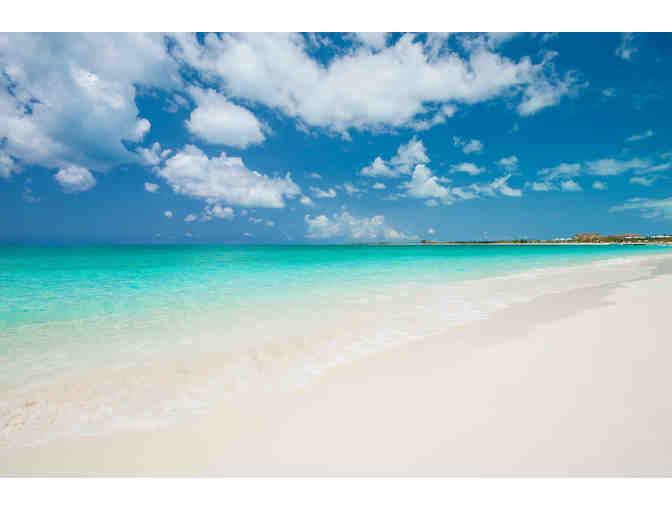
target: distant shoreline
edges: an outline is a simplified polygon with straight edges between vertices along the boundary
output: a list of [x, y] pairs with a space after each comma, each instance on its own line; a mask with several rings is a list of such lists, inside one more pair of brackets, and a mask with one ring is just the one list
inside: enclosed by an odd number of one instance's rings
[[524, 242], [508, 241], [485, 241], [481, 242], [475, 241], [468, 241], [464, 242], [456, 241], [424, 241], [426, 242], [413, 243], [419, 245], [472, 245], [476, 246], [498, 245], [514, 246], [545, 245], [560, 246], [569, 245], [597, 245], [601, 246], [606, 245], [631, 245], [654, 246], [672, 246], [672, 241], [650, 241], [614, 242], [586, 242], [576, 241], [578, 242], [568, 241], [557, 242], [551, 241], [528, 241]]

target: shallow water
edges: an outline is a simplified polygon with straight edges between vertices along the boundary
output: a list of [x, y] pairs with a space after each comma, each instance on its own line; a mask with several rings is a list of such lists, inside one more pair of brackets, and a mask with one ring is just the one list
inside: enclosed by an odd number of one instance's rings
[[0, 248], [0, 416], [7, 424], [1, 434], [10, 445], [74, 433], [97, 433], [112, 426], [154, 425], [175, 419], [183, 412], [206, 409], [215, 399], [259, 385], [273, 388], [306, 383], [330, 367], [388, 347], [444, 333], [449, 340], [453, 326], [488, 317], [495, 310], [550, 292], [557, 292], [619, 277], [619, 264], [672, 252], [667, 248], [640, 246], [174, 246], [126, 247]]

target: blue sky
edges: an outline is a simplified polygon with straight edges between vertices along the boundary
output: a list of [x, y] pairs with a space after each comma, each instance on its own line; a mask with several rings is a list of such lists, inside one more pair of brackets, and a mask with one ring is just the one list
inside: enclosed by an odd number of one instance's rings
[[304, 243], [446, 239], [551, 238], [581, 231], [661, 233], [672, 231], [672, 144], [671, 140], [672, 38], [669, 34], [528, 34], [326, 34], [0, 34], [0, 204], [0, 243]]

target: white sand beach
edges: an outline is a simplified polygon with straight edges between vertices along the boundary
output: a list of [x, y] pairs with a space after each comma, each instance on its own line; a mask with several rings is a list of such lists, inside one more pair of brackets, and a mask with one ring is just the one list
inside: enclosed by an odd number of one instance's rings
[[531, 299], [514, 302], [479, 320], [467, 322], [433, 336], [386, 348], [332, 367], [301, 388], [244, 392], [221, 400], [213, 409], [173, 424], [145, 429], [121, 428], [105, 434], [59, 438], [32, 446], [7, 444], [0, 451], [0, 475], [153, 476], [496, 476], [510, 477], [587, 476], [672, 476], [672, 347], [670, 321], [672, 289], [672, 258], [666, 254], [645, 262], [613, 264], [572, 273], [545, 287], [543, 274], [529, 283], [544, 291]]

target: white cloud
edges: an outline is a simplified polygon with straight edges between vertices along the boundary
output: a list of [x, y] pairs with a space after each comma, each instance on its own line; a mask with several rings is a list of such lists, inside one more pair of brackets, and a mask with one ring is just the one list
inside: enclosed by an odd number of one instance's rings
[[530, 184], [531, 188], [535, 191], [539, 191], [544, 192], [553, 190], [553, 186], [547, 182], [545, 182], [535, 181]]
[[69, 165], [59, 169], [59, 170], [54, 176], [55, 179], [61, 186], [66, 193], [73, 193], [85, 191], [95, 186], [96, 180], [88, 169], [74, 165]]
[[629, 180], [630, 183], [637, 184], [648, 187], [653, 185], [653, 183], [658, 179], [654, 176], [650, 177], [641, 176], [637, 176], [635, 177], [631, 177]]
[[318, 180], [322, 178], [320, 174], [315, 172], [311, 172], [311, 173], [306, 174], [306, 177], [313, 179], [317, 179]]
[[307, 226], [306, 238], [325, 239], [334, 237], [364, 241], [380, 240], [395, 241], [414, 238], [413, 237], [398, 231], [386, 224], [384, 216], [380, 215], [360, 218], [353, 216], [347, 210], [339, 214], [335, 214], [330, 217], [323, 215], [312, 217], [308, 215], [303, 216]]
[[390, 161], [390, 165], [396, 169], [400, 174], [408, 174], [418, 164], [428, 163], [430, 160], [426, 154], [426, 150], [423, 142], [415, 137], [413, 137], [407, 144], [399, 146], [397, 152]]
[[371, 165], [364, 167], [361, 171], [361, 175], [371, 177], [385, 177], [392, 178], [399, 177], [400, 174], [390, 169], [386, 162], [379, 156], [374, 159]]
[[347, 182], [343, 184], [343, 186], [348, 194], [348, 195], [352, 195], [362, 193], [366, 192], [364, 191], [366, 190], [357, 187], [350, 183]]
[[441, 185], [437, 176], [433, 175], [430, 169], [422, 164], [418, 164], [412, 174], [411, 180], [401, 185], [406, 191], [406, 194], [411, 197], [418, 198], [438, 199], [445, 204], [451, 204], [455, 200], [449, 188]]
[[159, 189], [159, 185], [154, 183], [149, 182], [145, 182], [144, 185], [144, 189], [149, 192], [151, 193], [155, 193]]
[[646, 167], [639, 168], [635, 170], [635, 173], [640, 174], [646, 174], [659, 172], [667, 170], [672, 167], [672, 163], [663, 163], [657, 165]]
[[262, 143], [265, 139], [262, 125], [251, 111], [233, 103], [221, 94], [212, 89], [205, 90], [195, 87], [189, 87], [189, 93], [196, 103], [196, 108], [192, 111], [189, 119], [185, 121], [187, 129], [192, 133], [208, 143], [225, 145], [244, 149], [250, 145]]
[[243, 236], [248, 237], [254, 237], [254, 235], [248, 232], [245, 232], [243, 235]]
[[608, 187], [606, 182], [598, 180], [597, 180], [593, 182], [592, 187], [593, 189], [600, 190], [606, 190], [607, 188]]
[[522, 196], [522, 190], [510, 187], [508, 182], [512, 174], [504, 175], [486, 183], [473, 183], [465, 187], [454, 187], [444, 186], [441, 182], [449, 182], [449, 179], [439, 177], [432, 174], [431, 170], [424, 165], [417, 165], [410, 181], [399, 186], [406, 191], [406, 196], [427, 199], [424, 204], [431, 207], [437, 206], [440, 202], [447, 206], [458, 200], [468, 200], [483, 196], [493, 197], [497, 195], [516, 197]]
[[173, 52], [178, 58], [199, 70], [206, 79], [219, 85], [228, 96], [262, 104], [274, 108], [311, 126], [320, 127], [342, 133], [350, 129], [364, 130], [406, 126], [447, 104], [472, 104], [500, 97], [514, 98], [522, 92], [521, 115], [527, 115], [554, 104], [569, 93], [576, 80], [571, 73], [561, 77], [556, 73], [552, 61], [555, 54], [548, 54], [536, 65], [529, 56], [515, 61], [496, 53], [486, 45], [472, 45], [464, 57], [454, 51], [439, 52], [427, 38], [413, 34], [403, 35], [395, 44], [388, 46], [373, 52], [368, 45], [337, 54], [326, 65], [312, 57], [307, 39], [299, 34], [269, 33], [205, 35], [202, 45], [193, 35], [176, 34]]
[[[137, 162], [139, 156], [125, 147], [122, 141], [140, 142], [150, 128], [149, 121], [138, 117], [136, 102], [136, 86], [170, 89], [181, 85], [177, 64], [167, 53], [163, 34], [83, 33], [0, 33], [0, 67], [4, 70], [0, 75], [0, 140], [5, 139], [5, 151], [22, 164], [37, 165], [52, 169], [78, 167], [93, 171], [106, 171], [119, 165]], [[60, 174], [66, 181], [66, 171]], [[95, 183], [95, 178], [86, 181]]]
[[630, 33], [623, 33], [621, 36], [621, 42], [620, 46], [616, 49], [614, 53], [621, 58], [630, 61], [638, 50], [634, 45], [634, 34]]
[[452, 118], [457, 111], [457, 107], [451, 104], [447, 104], [442, 106], [438, 112], [433, 113], [430, 117], [422, 118], [409, 122], [409, 127], [417, 131], [426, 131], [437, 125], [445, 123], [448, 118]]
[[9, 179], [12, 174], [18, 174], [22, 172], [22, 167], [18, 166], [11, 156], [4, 152], [0, 150], [0, 177], [7, 179]]
[[268, 227], [273, 227], [275, 226], [275, 222], [271, 220], [265, 220], [261, 218], [251, 217], [247, 220], [251, 223], [256, 224], [260, 224], [262, 223]]
[[430, 234], [435, 234], [435, 230], [433, 228], [429, 228], [427, 232]]
[[606, 97], [614, 97], [616, 94], [616, 90], [613, 88], [607, 88], [603, 90], [602, 91], [602, 95]]
[[167, 210], [165, 211], [164, 212], [164, 216], [168, 218], [172, 218], [173, 216], [173, 215], [172, 211], [168, 210]]
[[454, 146], [459, 148], [466, 154], [477, 153], [481, 153], [483, 150], [483, 145], [481, 141], [476, 139], [472, 139], [468, 141], [462, 139], [456, 136], [453, 136], [453, 142]]
[[155, 141], [150, 148], [142, 147], [137, 149], [137, 153], [139, 157], [139, 162], [148, 166], [155, 166], [160, 164], [162, 158], [161, 155], [161, 147], [159, 143]]
[[514, 155], [502, 158], [496, 163], [501, 167], [510, 172], [514, 172], [518, 167], [519, 162], [518, 158]]
[[415, 165], [429, 162], [425, 147], [422, 141], [414, 137], [407, 143], [399, 146], [395, 155], [388, 161], [384, 161], [381, 156], [376, 157], [372, 164], [362, 169], [360, 174], [370, 177], [378, 177], [397, 178], [401, 176], [410, 174]]
[[270, 177], [247, 168], [241, 158], [228, 156], [223, 152], [217, 157], [210, 158], [198, 148], [188, 144], [184, 149], [167, 160], [162, 168], [157, 169], [157, 174], [166, 180], [171, 186], [174, 192], [205, 200], [212, 204], [220, 202], [247, 207], [284, 208], [286, 198], [293, 198], [301, 194], [299, 186], [293, 182], [289, 173], [282, 177]]
[[386, 187], [384, 183], [380, 182], [377, 182], [372, 185], [372, 188], [378, 190], [382, 190], [386, 189]]
[[581, 186], [575, 181], [571, 179], [569, 180], [560, 182], [560, 187], [562, 191], [574, 192], [578, 192], [583, 190]]
[[605, 158], [599, 160], [588, 162], [586, 163], [588, 173], [594, 175], [605, 176], [621, 174], [633, 169], [644, 169], [650, 166], [649, 162], [638, 158], [634, 158], [627, 161], [610, 158]]
[[643, 217], [648, 219], [659, 218], [672, 221], [672, 196], [661, 200], [638, 198], [634, 198], [627, 200], [624, 204], [610, 208], [610, 212], [618, 212], [632, 210], [639, 211]]
[[332, 188], [327, 189], [329, 190], [324, 190], [320, 188], [311, 186], [310, 189], [316, 198], [334, 198], [337, 196], [336, 191]]
[[[634, 169], [639, 173], [647, 173], [655, 168], [651, 166], [650, 162], [639, 158], [635, 158], [628, 160], [619, 160], [612, 158], [604, 158], [597, 160], [580, 163], [562, 163], [554, 167], [541, 169], [537, 173], [541, 180], [528, 184], [536, 191], [547, 191], [557, 189], [564, 191], [578, 191], [582, 189], [573, 179], [579, 175], [606, 176], [618, 175]], [[601, 182], [595, 189], [606, 189], [606, 183]], [[603, 183], [605, 188], [599, 188]]]
[[473, 176], [483, 173], [485, 169], [474, 164], [469, 162], [462, 162], [464, 163], [455, 164], [451, 166], [451, 172], [463, 172]]
[[386, 47], [388, 33], [384, 32], [357, 32], [353, 34], [356, 40], [372, 49], [376, 50], [380, 50]]
[[230, 207], [225, 207], [219, 204], [212, 205], [205, 206], [202, 218], [204, 221], [208, 221], [214, 218], [217, 218], [231, 220], [234, 218], [234, 210]]
[[572, 179], [581, 173], [582, 169], [582, 165], [578, 163], [562, 163], [554, 167], [545, 168], [538, 171], [537, 174], [542, 179], [529, 184], [534, 191], [542, 191], [542, 192], [560, 189], [564, 191], [577, 191], [576, 187], [577, 183]]
[[184, 219], [185, 222], [192, 222], [197, 220], [197, 216], [194, 214], [188, 214]]
[[301, 204], [305, 205], [303, 206], [308, 206], [310, 207], [314, 205], [314, 204], [311, 198], [307, 196], [303, 195], [304, 196], [301, 196], [299, 200]]
[[642, 133], [638, 134], [636, 134], [631, 136], [626, 139], [627, 142], [633, 142], [643, 140], [651, 137], [655, 135], [654, 131], [650, 129]]
[[508, 181], [511, 177], [510, 174], [495, 179], [488, 185], [494, 192], [498, 192], [506, 196], [514, 197], [518, 197], [522, 196], [522, 190], [512, 188], [508, 185]]

